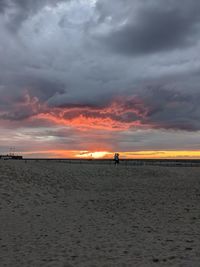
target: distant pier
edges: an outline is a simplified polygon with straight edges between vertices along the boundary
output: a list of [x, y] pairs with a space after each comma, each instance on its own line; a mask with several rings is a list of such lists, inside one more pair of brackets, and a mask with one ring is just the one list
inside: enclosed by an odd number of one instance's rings
[[22, 160], [23, 158], [23, 156], [15, 155], [0, 155], [0, 160]]

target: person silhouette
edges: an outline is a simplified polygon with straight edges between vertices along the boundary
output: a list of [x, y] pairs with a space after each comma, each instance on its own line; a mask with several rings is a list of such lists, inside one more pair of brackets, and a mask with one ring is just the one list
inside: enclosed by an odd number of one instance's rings
[[119, 153], [115, 153], [114, 155], [114, 159], [115, 165], [119, 164]]

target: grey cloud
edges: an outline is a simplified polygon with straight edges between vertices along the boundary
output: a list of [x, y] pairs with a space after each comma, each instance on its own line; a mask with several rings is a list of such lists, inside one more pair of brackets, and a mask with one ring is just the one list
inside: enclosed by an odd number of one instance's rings
[[55, 108], [53, 107], [64, 108], [71, 108], [75, 107], [80, 108], [88, 108], [86, 107], [93, 108], [104, 107], [109, 103], [111, 98], [112, 98], [113, 94], [109, 93], [104, 93], [96, 91], [97, 92], [92, 92], [84, 90], [76, 92], [74, 92], [69, 89], [69, 92], [58, 92], [48, 99], [47, 103], [50, 107]]
[[21, 12], [23, 11], [28, 14], [33, 14], [45, 6], [54, 6], [61, 2], [66, 1], [71, 1], [69, 0], [19, 0], [0, 0], [0, 10], [5, 12], [8, 10], [6, 9], [12, 8], [19, 12], [21, 11]]
[[19, 0], [21, 1], [15, 0], [0, 0], [0, 13], [7, 13], [8, 11], [9, 16], [9, 20], [7, 23], [8, 28], [13, 32], [17, 31], [23, 22], [24, 21], [39, 11], [45, 6], [54, 6], [61, 2], [65, 1], [63, 0]]
[[[101, 38], [109, 48], [124, 54], [132, 54], [132, 55], [153, 53], [163, 51], [167, 51], [178, 48], [178, 49], [190, 46], [196, 43], [199, 39], [200, 21], [200, 17], [199, 13], [200, 9], [200, 2], [193, 0], [189, 2], [187, 1], [174, 1], [168, 0], [166, 1], [149, 1], [148, 5], [145, 1], [142, 1], [143, 5], [138, 8], [136, 14], [132, 15], [132, 9], [136, 2], [129, 3], [130, 7], [130, 11], [127, 11], [126, 18], [126, 22], [117, 27], [113, 27], [113, 29], [106, 34], [102, 34]], [[111, 12], [110, 16], [112, 16]]]
[[8, 4], [8, 1], [6, 0], [0, 0], [0, 13], [4, 12], [4, 11]]
[[21, 121], [29, 118], [34, 115], [36, 115], [36, 113], [34, 113], [31, 109], [27, 108], [23, 108], [23, 109], [21, 108], [20, 110], [16, 110], [9, 112], [5, 112], [4, 114], [0, 115], [0, 119], [12, 121]]
[[115, 140], [119, 140], [118, 145], [118, 151], [136, 151], [149, 150], [153, 151], [160, 150], [197, 150], [200, 148], [199, 143], [200, 141], [199, 132], [192, 133], [187, 131], [183, 131], [165, 130], [160, 130], [156, 129], [152, 130], [137, 130], [132, 132], [124, 133], [116, 133], [112, 135]]
[[3, 109], [1, 107], [0, 112], [0, 119], [4, 120], [15, 121], [21, 121], [29, 118], [33, 116], [42, 112], [42, 105], [41, 107], [39, 100], [35, 97], [31, 97], [27, 92], [26, 94], [19, 96], [15, 99], [14, 103], [9, 102], [12, 100], [8, 100], [6, 104]]
[[153, 128], [164, 129], [182, 130], [191, 131], [196, 131], [200, 130], [200, 125], [199, 121], [200, 113], [199, 103], [200, 99], [200, 95], [199, 93], [192, 95], [185, 93], [181, 93], [175, 90], [169, 90], [162, 88], [150, 88], [145, 91], [144, 102], [148, 109], [148, 111], [145, 118], [144, 123], [151, 124]]

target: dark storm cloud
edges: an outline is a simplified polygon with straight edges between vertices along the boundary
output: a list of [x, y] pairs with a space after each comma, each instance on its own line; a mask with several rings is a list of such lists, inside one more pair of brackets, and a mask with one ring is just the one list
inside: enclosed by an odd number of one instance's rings
[[169, 90], [161, 88], [150, 88], [145, 91], [144, 103], [148, 110], [145, 117], [144, 122], [150, 124], [154, 128], [172, 129], [176, 130], [199, 131], [200, 129], [200, 125], [199, 121], [200, 113], [199, 103], [200, 99], [200, 94], [191, 95], [187, 93], [181, 93], [175, 90]]
[[[133, 14], [134, 1], [130, 2], [128, 0], [129, 10], [124, 18], [125, 22], [120, 25], [115, 27], [106, 34], [103, 34], [103, 39], [108, 47], [120, 53], [137, 55], [135, 54], [144, 54], [153, 53], [161, 51], [167, 51], [178, 48], [178, 49], [190, 46], [197, 42], [200, 28], [200, 4], [197, 0], [187, 1], [173, 1], [169, 0], [165, 1], [160, 1], [141, 1], [143, 4], [139, 6], [137, 12]], [[108, 15], [112, 16], [112, 12]], [[106, 15], [104, 19], [107, 19]]]

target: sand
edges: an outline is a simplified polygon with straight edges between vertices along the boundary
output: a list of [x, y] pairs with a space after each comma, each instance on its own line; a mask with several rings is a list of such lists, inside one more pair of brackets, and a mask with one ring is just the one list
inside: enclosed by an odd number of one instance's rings
[[119, 266], [176, 266], [195, 267], [200, 266], [200, 168], [191, 167], [125, 166], [117, 166], [90, 164], [67, 164], [62, 162], [38, 161], [0, 161], [0, 266], [19, 267], [45, 266], [60, 267], [83, 266], [87, 267], [94, 266], [114, 267]]

